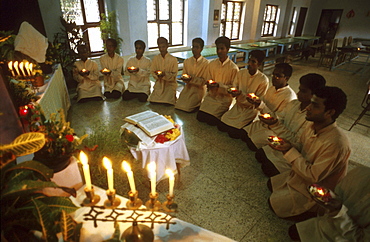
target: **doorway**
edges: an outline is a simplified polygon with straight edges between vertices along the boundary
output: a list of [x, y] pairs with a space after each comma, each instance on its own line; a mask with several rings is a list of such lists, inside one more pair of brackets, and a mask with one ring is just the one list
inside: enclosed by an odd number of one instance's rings
[[302, 34], [302, 33], [305, 21], [308, 8], [302, 7], [301, 6], [300, 10], [295, 33], [295, 37], [303, 35]]
[[316, 33], [316, 36], [320, 36], [320, 43], [323, 43], [325, 39], [326, 40], [330, 42], [330, 40], [334, 39], [340, 22], [343, 9], [323, 9], [321, 15], [320, 19]]

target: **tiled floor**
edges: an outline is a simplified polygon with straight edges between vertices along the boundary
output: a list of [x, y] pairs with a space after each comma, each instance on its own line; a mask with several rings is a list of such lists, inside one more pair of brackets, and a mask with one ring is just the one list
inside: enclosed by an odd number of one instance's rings
[[[72, 99], [72, 106], [69, 112], [69, 119], [77, 134], [89, 133], [88, 145], [99, 144], [98, 149], [91, 153], [92, 158], [91, 162], [93, 183], [101, 187], [106, 187], [105, 174], [105, 169], [98, 165], [102, 155], [109, 155], [114, 162], [116, 188], [118, 193], [124, 195], [128, 193], [128, 185], [124, 173], [120, 171], [119, 164], [124, 158], [134, 165], [135, 178], [140, 196], [145, 202], [148, 198], [149, 188], [145, 173], [142, 171], [140, 162], [132, 159], [119, 135], [119, 130], [124, 117], [138, 112], [150, 109], [161, 114], [171, 115], [177, 122], [182, 123], [187, 146], [191, 161], [191, 165], [181, 170], [181, 181], [176, 184], [175, 191], [176, 201], [180, 207], [177, 216], [181, 219], [226, 236], [238, 241], [290, 241], [286, 230], [293, 223], [276, 217], [270, 210], [267, 204], [269, 192], [266, 186], [267, 179], [261, 172], [259, 163], [254, 159], [254, 153], [250, 151], [242, 141], [229, 138], [227, 134], [218, 131], [216, 127], [212, 127], [198, 122], [195, 118], [196, 114], [175, 110], [173, 106], [155, 105], [147, 103], [140, 103], [134, 100], [125, 102], [121, 100], [94, 102], [78, 104]], [[317, 68], [317, 58], [311, 58], [307, 61], [297, 61], [292, 64], [294, 71], [289, 82], [293, 89], [297, 91], [299, 78], [303, 75], [309, 73], [320, 73], [327, 79], [327, 85], [341, 87], [348, 94], [348, 103], [347, 108], [338, 120], [339, 126], [347, 130], [361, 111], [360, 104], [365, 93], [366, 83], [370, 77], [370, 70], [361, 75], [337, 70], [331, 72], [326, 68]], [[362, 126], [357, 125], [350, 132], [346, 132], [352, 144], [352, 153], [350, 159], [350, 168], [362, 164], [370, 167], [370, 129]], [[159, 183], [160, 200], [164, 201], [168, 185], [165, 179]], [[370, 123], [369, 118], [364, 118], [363, 122]], [[264, 73], [271, 74], [271, 68]]]

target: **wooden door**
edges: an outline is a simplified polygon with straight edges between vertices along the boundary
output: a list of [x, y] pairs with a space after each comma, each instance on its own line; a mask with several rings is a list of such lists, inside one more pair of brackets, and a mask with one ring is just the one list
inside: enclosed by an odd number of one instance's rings
[[316, 36], [321, 36], [320, 41], [321, 43], [325, 40], [331, 41], [330, 40], [334, 39], [335, 36], [340, 22], [343, 9], [323, 9], [321, 15], [317, 30], [316, 32]]
[[301, 6], [298, 18], [297, 25], [295, 33], [295, 36], [301, 36], [302, 34], [303, 29], [305, 21], [308, 8], [302, 7]]

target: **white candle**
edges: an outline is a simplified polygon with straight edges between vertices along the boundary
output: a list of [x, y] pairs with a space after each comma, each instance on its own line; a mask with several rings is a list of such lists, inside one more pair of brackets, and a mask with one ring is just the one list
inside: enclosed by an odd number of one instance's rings
[[20, 62], [19, 67], [24, 77], [26, 76], [25, 72], [24, 71], [24, 62]]
[[30, 63], [29, 66], [30, 72], [32, 76], [33, 68], [33, 63]]
[[13, 61], [10, 61], [8, 64], [8, 68], [9, 68], [12, 74], [12, 76], [15, 76], [15, 74], [13, 70]]
[[154, 196], [156, 192], [156, 163], [154, 162], [150, 162], [152, 163], [149, 163], [147, 167], [149, 172], [150, 172], [151, 186], [151, 194]]
[[28, 60], [25, 64], [25, 66], [28, 76], [31, 76], [29, 66], [30, 62], [29, 64]]
[[17, 73], [17, 75], [21, 75], [20, 74], [18, 67], [18, 61], [15, 61], [14, 63], [14, 67]]
[[136, 193], [136, 189], [134, 180], [133, 173], [129, 164], [125, 161], [122, 162], [122, 167], [125, 171], [127, 173], [128, 181], [129, 179], [130, 188], [132, 193]]
[[169, 168], [168, 170], [167, 168], [166, 173], [169, 177], [169, 196], [171, 197], [173, 196], [174, 188], [174, 174]]
[[90, 173], [88, 161], [88, 159], [86, 155], [82, 150], [80, 153], [79, 159], [80, 157], [80, 161], [83, 165], [83, 169], [86, 185], [87, 190], [92, 190], [92, 187]]
[[114, 191], [113, 174], [112, 164], [110, 160], [110, 159], [106, 158], [108, 157], [103, 157], [103, 162], [104, 166], [107, 170], [108, 189], [108, 190], [113, 192]]

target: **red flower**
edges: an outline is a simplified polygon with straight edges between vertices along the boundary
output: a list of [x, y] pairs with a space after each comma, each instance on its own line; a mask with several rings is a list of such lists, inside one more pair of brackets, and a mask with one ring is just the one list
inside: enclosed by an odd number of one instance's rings
[[65, 136], [66, 138], [69, 142], [73, 142], [74, 138], [73, 135], [69, 135], [71, 134]]

